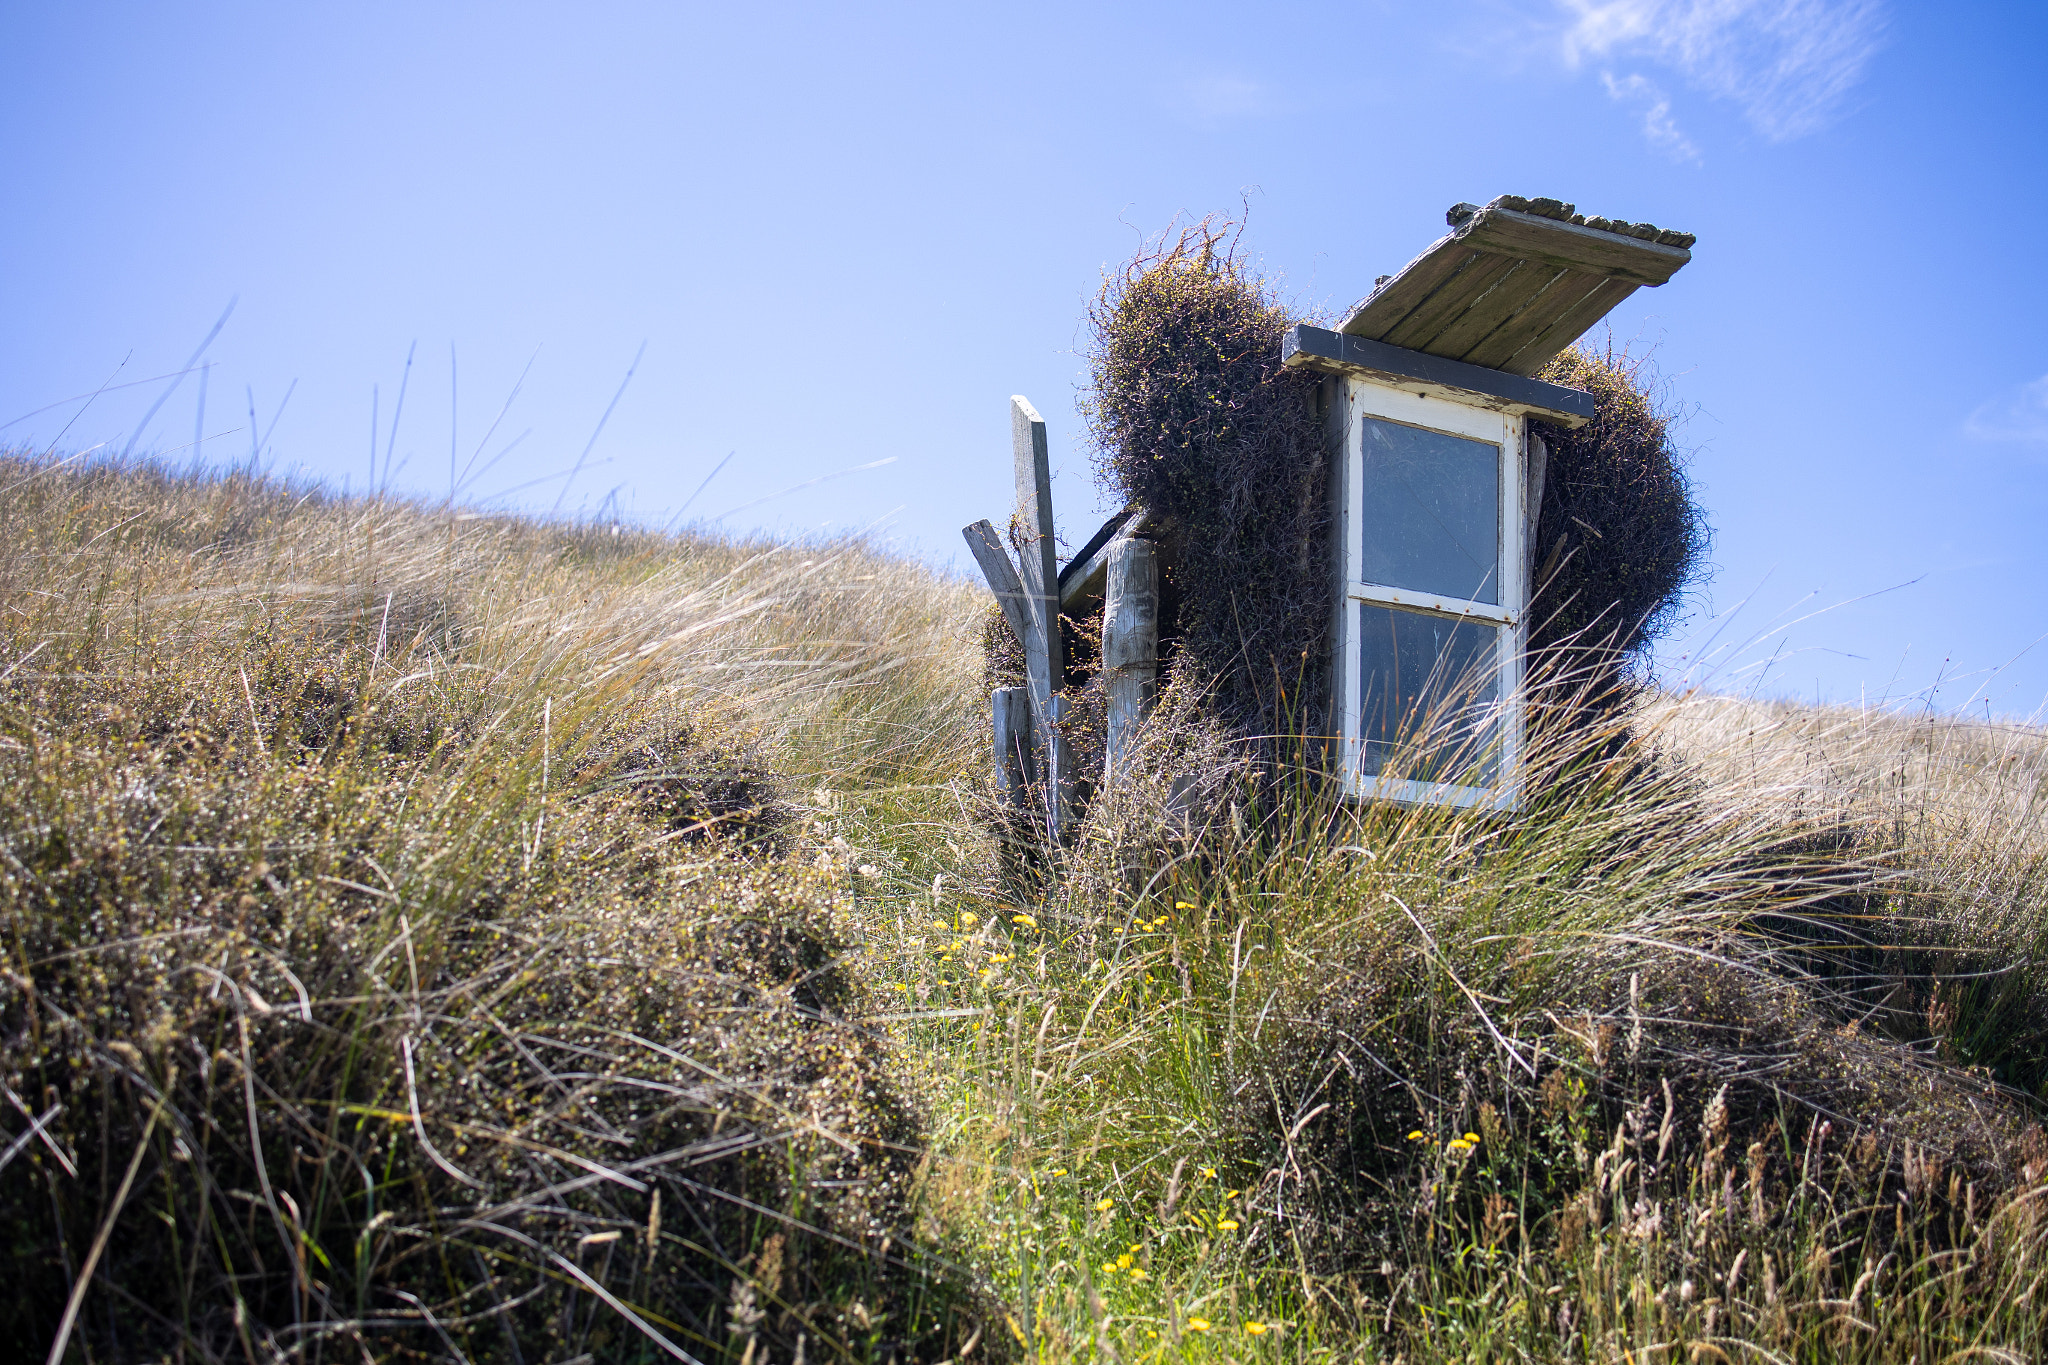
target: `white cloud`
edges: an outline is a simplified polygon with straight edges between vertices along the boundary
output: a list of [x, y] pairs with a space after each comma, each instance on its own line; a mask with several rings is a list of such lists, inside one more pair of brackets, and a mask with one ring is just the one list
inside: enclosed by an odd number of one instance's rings
[[1965, 434], [1981, 439], [2048, 444], [2048, 374], [2039, 379], [2019, 385], [1981, 405], [1964, 421]]
[[1671, 102], [1659, 87], [1637, 73], [1617, 79], [1611, 72], [1602, 74], [1609, 97], [1621, 102], [1642, 106], [1642, 130], [1651, 144], [1667, 152], [1676, 160], [1698, 162], [1700, 158], [1699, 150], [1678, 126], [1671, 114]]
[[1665, 65], [1694, 87], [1739, 105], [1753, 126], [1773, 141], [1790, 140], [1827, 126], [1881, 44], [1885, 21], [1881, 0], [1557, 0], [1572, 20], [1563, 38], [1564, 57], [1571, 65], [1637, 59]]

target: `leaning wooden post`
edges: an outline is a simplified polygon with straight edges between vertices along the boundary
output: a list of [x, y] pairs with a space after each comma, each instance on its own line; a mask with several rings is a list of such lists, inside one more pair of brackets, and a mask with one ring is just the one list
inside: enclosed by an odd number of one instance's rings
[[1149, 712], [1156, 694], [1158, 574], [1152, 542], [1128, 537], [1112, 541], [1107, 560], [1102, 641], [1102, 665], [1107, 674], [1107, 736], [1104, 778], [1105, 790], [1114, 786], [1143, 719]]
[[1072, 782], [1071, 766], [1060, 724], [1064, 709], [1057, 695], [1064, 685], [1064, 661], [1046, 423], [1025, 397], [1012, 396], [1012, 422], [1019, 564], [1031, 629], [1023, 643], [1045, 788], [1048, 837], [1056, 842], [1066, 822]]

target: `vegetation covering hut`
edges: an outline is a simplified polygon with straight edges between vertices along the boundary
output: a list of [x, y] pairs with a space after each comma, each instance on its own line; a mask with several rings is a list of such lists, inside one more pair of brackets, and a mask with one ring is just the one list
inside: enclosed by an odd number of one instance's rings
[[1449, 210], [1450, 232], [1377, 287], [1333, 329], [1292, 320], [1206, 222], [1132, 261], [1097, 299], [1091, 419], [1101, 478], [1126, 504], [1062, 567], [1056, 566], [1044, 424], [1024, 398], [1013, 399], [1018, 505], [1006, 546], [987, 521], [966, 532], [1004, 614], [989, 634], [997, 786], [1057, 833], [1090, 792], [1110, 783], [1161, 683], [1268, 757], [1306, 758], [1358, 798], [1508, 807], [1518, 803], [1517, 760], [1534, 725], [1569, 722], [1611, 706], [1632, 661], [1674, 613], [1706, 539], [1661, 415], [1629, 362], [1569, 348], [1635, 288], [1661, 285], [1689, 260], [1692, 235], [1586, 215], [1557, 200], [1505, 197]]

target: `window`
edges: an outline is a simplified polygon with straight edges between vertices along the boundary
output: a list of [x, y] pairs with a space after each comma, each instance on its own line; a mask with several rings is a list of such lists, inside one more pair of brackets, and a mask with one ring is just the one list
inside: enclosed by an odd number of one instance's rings
[[1523, 417], [1443, 397], [1428, 396], [1353, 375], [1342, 380], [1342, 579], [1335, 681], [1342, 714], [1348, 792], [1365, 798], [1505, 807], [1514, 804], [1514, 762], [1521, 740], [1521, 615], [1524, 603], [1522, 473]]

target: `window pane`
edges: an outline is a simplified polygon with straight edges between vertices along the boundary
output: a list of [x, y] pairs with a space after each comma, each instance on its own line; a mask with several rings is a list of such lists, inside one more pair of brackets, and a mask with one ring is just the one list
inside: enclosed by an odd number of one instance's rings
[[1405, 745], [1412, 746], [1398, 776], [1416, 780], [1489, 785], [1497, 779], [1499, 766], [1495, 706], [1499, 697], [1498, 626], [1361, 603], [1359, 619], [1361, 695], [1360, 731], [1362, 772], [1375, 777]]
[[1360, 517], [1363, 581], [1428, 592], [1458, 599], [1499, 604], [1500, 454], [1498, 445], [1367, 418], [1363, 424], [1364, 489]]

